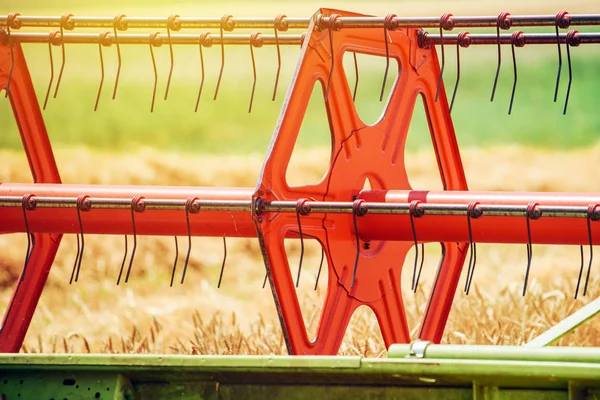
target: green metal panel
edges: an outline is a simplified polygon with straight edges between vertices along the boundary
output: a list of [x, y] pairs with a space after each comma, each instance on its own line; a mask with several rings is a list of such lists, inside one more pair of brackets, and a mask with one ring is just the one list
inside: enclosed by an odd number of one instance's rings
[[[550, 359], [544, 354], [544, 361], [481, 359], [487, 351], [487, 346], [455, 346], [453, 355], [446, 358], [430, 358], [431, 354], [441, 350], [440, 346], [432, 345], [427, 348], [426, 358], [409, 357], [381, 359], [371, 359], [356, 357], [246, 356], [89, 355], [0, 355], [0, 394], [7, 399], [117, 399], [121, 400], [172, 399], [241, 399], [268, 398], [295, 399], [372, 399], [398, 398], [409, 399], [538, 399], [543, 400], [600, 398], [600, 363], [576, 349], [568, 362]], [[473, 347], [480, 347], [479, 359], [469, 358], [473, 354]], [[398, 356], [402, 353], [396, 348], [391, 354]], [[514, 352], [514, 348], [506, 347], [507, 354]], [[500, 355], [502, 347], [494, 347]], [[596, 353], [599, 349], [587, 349]]]

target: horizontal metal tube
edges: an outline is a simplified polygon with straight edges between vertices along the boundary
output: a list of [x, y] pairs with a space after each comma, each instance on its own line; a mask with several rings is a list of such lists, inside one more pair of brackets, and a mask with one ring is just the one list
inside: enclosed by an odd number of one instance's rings
[[[495, 27], [497, 23], [497, 16], [453, 16], [454, 28], [476, 28]], [[513, 27], [542, 26], [555, 26], [556, 15], [509, 15]], [[440, 26], [440, 16], [431, 16], [429, 17], [395, 17], [392, 22], [400, 27], [427, 28], [436, 28]], [[344, 28], [383, 28], [385, 17], [340, 17], [339, 20]], [[229, 19], [235, 29], [274, 29], [274, 18], [234, 18]], [[71, 16], [75, 28], [114, 28], [114, 17], [97, 17]], [[61, 16], [18, 16], [22, 27], [60, 27], [61, 21]], [[128, 28], [165, 28], [167, 23], [167, 17], [125, 17]], [[188, 17], [180, 17], [181, 28], [219, 28], [222, 20], [218, 17], [206, 18]], [[571, 14], [570, 19], [571, 26], [594, 25], [600, 25], [600, 14]], [[286, 17], [284, 20], [289, 29], [304, 29], [308, 27], [311, 18], [294, 18]], [[8, 15], [0, 16], [0, 23], [6, 24]], [[320, 18], [325, 26], [329, 21], [329, 17]]]
[[[557, 44], [557, 38], [555, 34], [523, 33], [525, 44]], [[438, 45], [443, 44], [447, 45], [456, 44], [458, 39], [458, 34], [444, 34], [442, 38], [439, 34], [427, 34], [425, 40], [425, 44], [430, 45]], [[497, 34], [469, 34], [469, 45], [497, 45], [498, 39]], [[600, 32], [592, 33], [579, 33], [580, 43], [583, 44], [600, 43]], [[500, 34], [500, 44], [511, 45], [512, 39], [512, 34]], [[561, 44], [565, 44], [567, 40], [567, 33], [559, 34], [558, 40]]]
[[[537, 203], [535, 216], [530, 216], [531, 243], [560, 244], [588, 244], [590, 240], [587, 229], [588, 211], [591, 205], [600, 204], [600, 194], [431, 191], [396, 191], [364, 190], [360, 196], [367, 214], [357, 217], [359, 234], [363, 240], [389, 240], [414, 241], [409, 214], [411, 201], [419, 200], [418, 211], [422, 213], [412, 217], [419, 242], [469, 242], [467, 213], [470, 202], [478, 202], [477, 209], [482, 216], [471, 216], [472, 241], [490, 243], [528, 243], [526, 219], [528, 204]], [[196, 236], [235, 236], [252, 237], [256, 236], [251, 213], [252, 188], [221, 188], [24, 184], [0, 184], [0, 232], [25, 232], [25, 226], [22, 207], [22, 197], [27, 194], [35, 194], [37, 209], [26, 211], [31, 232], [77, 233], [78, 229], [76, 206], [77, 198], [83, 194], [90, 196], [91, 211], [81, 212], [85, 233], [116, 234], [131, 233], [131, 204], [133, 196], [143, 196], [147, 211], [134, 213], [138, 234], [153, 235], [187, 235], [185, 220], [185, 201], [192, 197], [199, 198], [200, 212], [192, 218], [192, 234]], [[302, 212], [327, 214], [352, 213], [353, 202], [325, 202], [307, 201]], [[279, 212], [296, 213], [298, 201], [274, 201], [262, 205], [261, 213]], [[594, 244], [600, 243], [600, 206], [595, 206], [589, 220]]]
[[[105, 37], [101, 38], [99, 34], [81, 33], [64, 33], [64, 35], [57, 33], [52, 39], [48, 33], [35, 33], [13, 32], [10, 36], [10, 40], [15, 43], [47, 43], [51, 40], [54, 45], [67, 44], [97, 44], [101, 42], [108, 46], [114, 44], [118, 39], [119, 44], [152, 44], [158, 47], [164, 45], [168, 45], [169, 41], [168, 36], [164, 33], [159, 33], [155, 38], [151, 38], [149, 34], [132, 34], [124, 33], [118, 34], [116, 39], [114, 34], [110, 33]], [[222, 41], [219, 33], [210, 33], [208, 37], [203, 39], [206, 44], [208, 40], [213, 45], [219, 45], [222, 43], [226, 45], [251, 45], [250, 34], [224, 34]], [[179, 34], [171, 33], [171, 44], [176, 45], [199, 45], [200, 34]], [[302, 41], [302, 35], [298, 34], [279, 34], [278, 39], [279, 45], [300, 45]], [[260, 34], [259, 38], [261, 45], [275, 45], [277, 42], [274, 34]], [[2, 34], [2, 41], [9, 41], [8, 35]]]
[[[529, 348], [522, 346], [465, 345], [431, 344], [426, 346], [423, 356], [424, 359], [477, 360], [528, 361], [546, 361], [550, 362], [560, 360], [565, 362], [586, 363], [600, 363], [600, 348], [570, 347], [561, 347]], [[389, 347], [388, 357], [393, 359], [410, 357], [411, 344], [395, 344]]]
[[136, 232], [141, 235], [168, 235], [187, 236], [185, 204], [189, 198], [199, 198], [200, 211], [196, 214], [189, 213], [190, 227], [193, 236], [255, 237], [256, 233], [251, 214], [251, 200], [253, 188], [168, 187], [151, 186], [54, 185], [50, 184], [11, 184], [5, 183], [0, 186], [0, 233], [25, 232], [25, 227], [22, 206], [22, 197], [26, 194], [35, 194], [36, 209], [26, 211], [31, 232], [76, 233], [80, 231], [76, 209], [77, 198], [84, 194], [90, 197], [91, 209], [80, 213], [85, 233], [96, 234], [132, 234], [131, 205], [133, 196], [144, 196], [145, 212], [135, 212]]

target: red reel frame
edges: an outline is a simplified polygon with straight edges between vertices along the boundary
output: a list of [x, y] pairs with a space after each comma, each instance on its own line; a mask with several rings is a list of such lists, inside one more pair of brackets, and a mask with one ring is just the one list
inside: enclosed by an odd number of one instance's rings
[[[361, 217], [336, 214], [302, 215], [302, 231], [316, 238], [324, 248], [329, 266], [329, 278], [326, 296], [315, 339], [311, 340], [307, 334], [284, 247], [284, 237], [299, 237], [294, 232], [298, 229], [297, 216], [293, 214], [261, 213], [260, 204], [267, 201], [310, 198], [322, 201], [351, 201], [357, 198], [368, 177], [374, 189], [410, 189], [404, 158], [404, 149], [413, 109], [418, 95], [423, 95], [433, 144], [444, 190], [468, 190], [444, 89], [440, 90], [438, 102], [434, 101], [440, 70], [434, 47], [423, 49], [417, 45], [417, 29], [386, 30], [389, 38], [387, 55], [400, 65], [399, 75], [382, 118], [373, 125], [364, 124], [356, 112], [341, 61], [346, 51], [386, 57], [386, 48], [381, 28], [336, 30], [335, 17], [330, 17], [331, 29], [321, 29], [317, 21], [312, 21], [261, 173], [254, 197], [257, 208], [254, 219], [271, 287], [290, 354], [337, 354], [351, 316], [359, 305], [368, 305], [376, 315], [386, 346], [410, 341], [400, 285], [401, 270], [406, 254], [414, 243], [371, 241], [367, 247], [361, 239], [356, 275], [353, 280], [357, 250], [354, 218]], [[318, 184], [290, 187], [286, 180], [286, 172], [315, 82], [322, 82], [331, 135], [332, 149], [330, 165], [323, 179]], [[467, 244], [443, 243], [443, 256], [419, 336], [439, 343], [448, 316], [466, 254]], [[326, 15], [361, 16], [357, 14], [321, 8], [320, 13]]]
[[[61, 183], [58, 171], [41, 112], [21, 46], [17, 44], [7, 45], [0, 44], [0, 89], [7, 89], [10, 80], [8, 95], [35, 183]], [[21, 273], [6, 311], [0, 330], [0, 352], [18, 352], [21, 346], [40, 297], [63, 234], [33, 234], [33, 246], [27, 267]]]

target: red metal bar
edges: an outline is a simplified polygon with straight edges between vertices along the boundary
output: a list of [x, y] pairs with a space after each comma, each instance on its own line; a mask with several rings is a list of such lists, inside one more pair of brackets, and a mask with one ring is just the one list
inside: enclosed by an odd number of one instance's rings
[[[467, 205], [471, 202], [478, 202], [482, 204], [525, 205], [532, 203], [557, 206], [587, 206], [591, 204], [600, 204], [600, 193], [508, 192], [438, 191], [390, 191], [372, 190], [362, 192], [360, 197], [368, 201], [395, 203], [409, 203], [416, 200], [426, 203]], [[581, 218], [542, 218], [530, 221], [532, 244], [557, 244], [576, 245], [589, 243], [586, 220]], [[480, 243], [528, 243], [526, 217], [510, 216], [484, 216], [471, 220], [473, 241]], [[465, 216], [424, 216], [414, 219], [418, 240], [426, 242], [455, 241], [464, 243], [469, 242], [466, 213]], [[359, 220], [359, 231], [362, 237], [368, 238], [375, 237], [379, 240], [394, 240], [409, 241], [413, 238], [408, 215], [367, 215]], [[594, 244], [600, 244], [600, 223], [591, 223]]]
[[[22, 196], [30, 193], [39, 196], [77, 197], [83, 194], [93, 197], [118, 198], [131, 198], [135, 196], [143, 196], [149, 198], [172, 199], [187, 199], [191, 197], [210, 200], [251, 200], [253, 188], [235, 188], [136, 186], [65, 185], [0, 184], [0, 196]], [[193, 236], [256, 237], [256, 232], [250, 212], [201, 212], [197, 214], [190, 214], [190, 227]], [[185, 210], [147, 210], [135, 215], [136, 233], [140, 235], [150, 235], [187, 236]], [[85, 234], [132, 234], [131, 211], [126, 209], [94, 209], [88, 212], [80, 213]], [[69, 233], [79, 233], [76, 208], [39, 208], [28, 212], [28, 223], [31, 231], [38, 232]], [[0, 207], [0, 232], [25, 232], [25, 225], [21, 208]]]
[[[37, 99], [21, 46], [17, 44], [11, 47], [0, 44], [0, 88], [7, 88], [9, 75], [12, 70], [9, 94], [10, 101], [33, 177], [35, 182], [60, 183], [60, 178]], [[62, 237], [62, 234], [35, 234], [35, 243], [26, 272], [22, 271], [5, 314], [0, 332], [0, 352], [18, 352], [24, 339]]]

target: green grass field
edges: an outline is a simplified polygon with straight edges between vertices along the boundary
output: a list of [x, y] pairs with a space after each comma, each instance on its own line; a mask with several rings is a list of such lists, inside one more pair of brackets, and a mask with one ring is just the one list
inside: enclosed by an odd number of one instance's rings
[[[115, 46], [103, 50], [106, 75], [98, 112], [93, 109], [100, 78], [99, 54], [96, 45], [71, 45], [66, 47], [67, 57], [62, 84], [57, 99], [50, 99], [44, 115], [53, 143], [59, 147], [86, 146], [109, 151], [128, 151], [141, 145], [177, 151], [234, 153], [265, 152], [299, 54], [299, 48], [284, 48], [279, 92], [275, 102], [271, 101], [276, 64], [275, 47], [267, 46], [256, 50], [258, 77], [253, 113], [247, 112], [252, 80], [249, 49], [244, 46], [226, 48], [226, 62], [223, 80], [217, 101], [212, 101], [220, 64], [220, 48], [205, 49], [206, 79], [199, 112], [193, 112], [200, 79], [198, 50], [193, 46], [176, 46], [173, 81], [168, 101], [163, 98], [169, 65], [168, 46], [157, 49], [158, 87], [154, 114], [149, 112], [154, 79], [149, 50], [144, 46], [123, 46], [123, 65], [117, 99], [111, 100], [116, 68]], [[552, 102], [557, 66], [556, 48], [552, 46], [531, 46], [517, 49], [518, 80], [512, 116], [507, 115], [513, 80], [510, 46], [503, 47], [503, 63], [495, 103], [489, 101], [496, 65], [495, 47], [463, 49], [461, 55], [461, 80], [452, 116], [460, 145], [481, 147], [502, 144], [516, 144], [557, 149], [587, 146], [596, 142], [600, 131], [600, 114], [597, 107], [600, 90], [600, 46], [584, 45], [572, 50], [573, 68], [573, 83], [567, 116], [561, 115], [569, 76], [565, 59], [558, 102]], [[111, 2], [95, 5], [63, 1], [51, 6], [38, 1], [16, 7], [24, 14], [46, 13], [60, 15], [65, 10], [81, 14], [105, 15], [123, 11], [135, 15], [169, 15], [172, 7], [153, 2], [129, 2], [121, 7]], [[273, 15], [285, 10], [290, 15], [310, 15], [318, 6], [317, 1], [300, 5], [262, 1], [255, 7], [249, 7], [244, 3], [232, 2], [200, 8], [186, 2], [176, 5], [182, 15], [220, 15], [224, 10], [239, 15]], [[371, 59], [365, 56], [359, 58], [360, 78], [357, 107], [365, 122], [375, 122], [385, 105], [377, 101], [385, 64], [383, 59]], [[306, 115], [300, 142], [301, 147], [326, 146], [329, 142], [321, 93], [317, 93]], [[39, 100], [43, 102], [50, 74], [47, 45], [28, 44], [25, 49]], [[20, 143], [7, 101], [0, 102], [0, 120], [9, 122], [0, 137], [0, 148], [19, 149]], [[418, 105], [411, 127], [407, 148], [416, 150], [429, 142], [423, 109]], [[447, 65], [445, 75], [446, 90], [450, 98], [456, 77], [456, 52], [454, 46], [446, 46]], [[434, 15], [445, 9], [443, 4], [404, 2], [411, 14]], [[494, 2], [483, 2], [455, 6], [464, 14], [471, 10], [492, 13], [498, 12]], [[372, 12], [382, 14], [396, 10], [396, 5], [380, 1], [372, 4]], [[60, 48], [54, 47], [55, 85], [60, 65]], [[344, 59], [352, 88], [355, 79], [350, 57]], [[343, 7], [366, 12], [368, 7], [361, 2], [351, 2]], [[577, 2], [572, 7], [593, 12], [593, 3]], [[14, 5], [0, 3], [0, 14], [15, 9]], [[512, 7], [531, 13], [530, 7], [513, 2]], [[538, 11], [556, 12], [551, 1]], [[390, 75], [388, 89], [394, 81]]]

